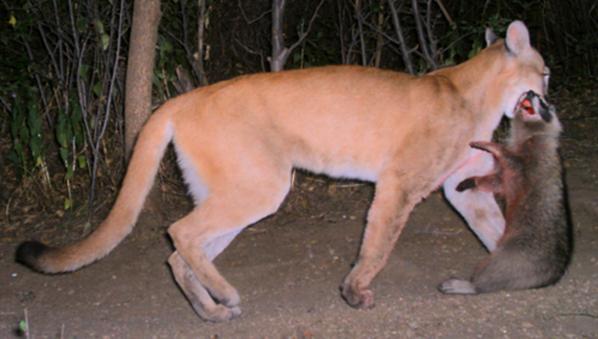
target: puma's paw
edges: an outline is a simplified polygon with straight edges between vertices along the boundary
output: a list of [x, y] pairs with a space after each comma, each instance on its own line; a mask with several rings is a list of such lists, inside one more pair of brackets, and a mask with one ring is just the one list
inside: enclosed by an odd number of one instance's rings
[[238, 307], [227, 307], [223, 305], [216, 305], [208, 310], [208, 309], [195, 310], [200, 316], [200, 317], [208, 321], [213, 322], [222, 322], [226, 321], [231, 320], [238, 317], [241, 313], [241, 309]]
[[365, 288], [360, 290], [355, 289], [349, 284], [344, 284], [341, 288], [341, 292], [343, 297], [347, 303], [351, 306], [355, 308], [362, 309], [370, 309], [375, 306], [374, 299], [374, 293], [370, 290]]
[[456, 279], [448, 279], [442, 283], [438, 286], [438, 290], [443, 293], [448, 294], [477, 294], [476, 289], [474, 285], [470, 281], [466, 280]]
[[224, 305], [228, 307], [232, 308], [240, 304], [240, 297], [238, 292], [233, 287], [233, 289], [226, 292], [224, 297], [220, 298], [219, 297], [219, 302]]

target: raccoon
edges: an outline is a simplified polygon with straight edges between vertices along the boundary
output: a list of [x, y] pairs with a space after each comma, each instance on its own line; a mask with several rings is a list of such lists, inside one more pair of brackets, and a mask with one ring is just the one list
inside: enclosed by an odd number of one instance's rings
[[491, 255], [480, 262], [476, 268], [470, 280], [450, 279], [443, 282], [437, 288], [442, 292], [448, 294], [475, 294], [503, 290], [538, 288], [553, 284], [562, 277], [569, 261], [571, 250], [571, 236], [565, 207], [561, 164], [558, 152], [561, 125], [555, 113], [555, 108], [533, 91], [528, 91], [521, 100], [515, 116], [511, 122], [511, 130], [506, 145], [489, 142], [472, 142], [469, 146], [491, 153], [495, 160], [495, 172], [485, 176], [471, 177], [464, 180], [455, 188], [460, 192], [470, 189], [476, 189], [492, 192], [502, 197], [505, 203], [505, 231]]

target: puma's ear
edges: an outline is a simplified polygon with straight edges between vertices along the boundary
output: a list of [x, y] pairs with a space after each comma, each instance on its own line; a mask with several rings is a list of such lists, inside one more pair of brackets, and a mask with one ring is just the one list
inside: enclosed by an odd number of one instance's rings
[[527, 28], [523, 22], [519, 21], [514, 21], [508, 26], [507, 33], [505, 43], [506, 50], [515, 55], [519, 54], [530, 46], [530, 39], [529, 32]]
[[491, 28], [487, 27], [485, 31], [485, 33], [486, 47], [487, 47], [493, 44], [498, 38]]

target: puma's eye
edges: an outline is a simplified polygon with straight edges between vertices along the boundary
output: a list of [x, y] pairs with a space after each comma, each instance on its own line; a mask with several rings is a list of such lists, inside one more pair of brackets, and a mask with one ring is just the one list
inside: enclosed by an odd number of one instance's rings
[[550, 70], [548, 67], [544, 67], [543, 78], [543, 82], [544, 92], [547, 93], [548, 89], [550, 74]]

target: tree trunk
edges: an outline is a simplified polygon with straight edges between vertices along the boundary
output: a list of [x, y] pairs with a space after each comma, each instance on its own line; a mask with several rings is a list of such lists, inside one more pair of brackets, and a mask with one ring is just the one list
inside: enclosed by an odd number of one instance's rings
[[158, 35], [158, 26], [161, 14], [160, 9], [160, 0], [135, 0], [134, 4], [127, 67], [125, 94], [125, 148], [127, 159], [129, 158], [137, 135], [151, 113], [152, 81], [156, 46]]
[[[152, 97], [152, 80], [155, 61], [155, 52], [158, 35], [158, 27], [161, 15], [160, 6], [160, 0], [135, 0], [134, 5], [128, 57], [125, 90], [125, 149], [127, 161], [130, 158], [136, 137], [151, 113]], [[154, 218], [164, 218], [160, 202], [161, 198], [159, 190], [154, 186], [146, 199], [145, 208], [153, 212]]]
[[272, 72], [277, 72], [283, 70], [284, 66], [289, 55], [289, 51], [284, 44], [283, 21], [286, 0], [273, 0], [272, 7], [272, 52], [270, 62]]

